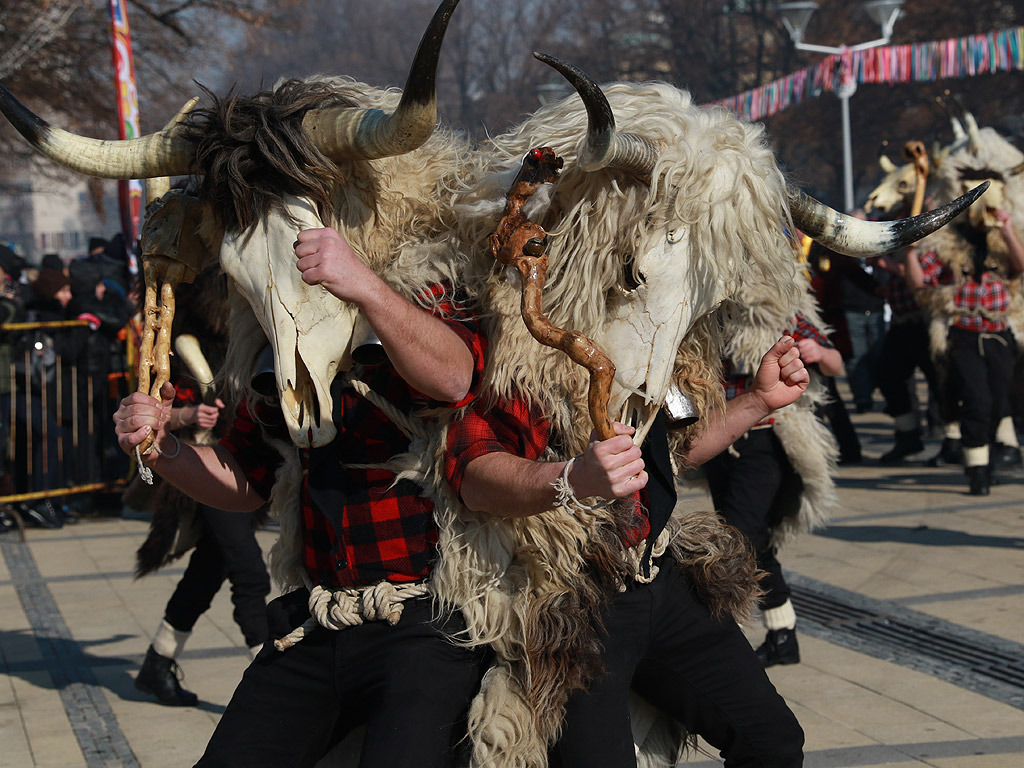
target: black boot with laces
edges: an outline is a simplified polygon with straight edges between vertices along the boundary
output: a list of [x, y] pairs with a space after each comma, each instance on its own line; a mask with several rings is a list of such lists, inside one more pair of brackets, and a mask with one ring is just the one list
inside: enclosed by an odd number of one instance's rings
[[800, 663], [799, 649], [795, 629], [780, 629], [778, 630], [768, 630], [764, 643], [756, 649], [756, 654], [762, 665], [766, 668], [779, 664], [783, 665]]
[[196, 694], [183, 688], [180, 683], [181, 671], [176, 660], [159, 655], [150, 645], [143, 664], [135, 680], [136, 689], [155, 696], [160, 703], [171, 706], [193, 706], [197, 704], [198, 698]]

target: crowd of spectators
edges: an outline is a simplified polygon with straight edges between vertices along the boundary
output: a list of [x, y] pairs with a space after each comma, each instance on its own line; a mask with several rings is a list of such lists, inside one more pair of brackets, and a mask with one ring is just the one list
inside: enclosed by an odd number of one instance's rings
[[[130, 296], [132, 282], [123, 240], [119, 234], [110, 241], [91, 237], [88, 252], [68, 260], [54, 253], [44, 255], [38, 265], [31, 265], [11, 247], [0, 244], [0, 325], [31, 323], [29, 328], [0, 329], [0, 496], [33, 494], [37, 492], [111, 482], [125, 476], [128, 464], [116, 444], [109, 415], [124, 392], [122, 372], [126, 370], [124, 330], [135, 308]], [[74, 520], [101, 499], [97, 494], [80, 493], [61, 498], [30, 498], [14, 505], [25, 522], [54, 529]], [[0, 513], [0, 527], [13, 525], [9, 513]]]

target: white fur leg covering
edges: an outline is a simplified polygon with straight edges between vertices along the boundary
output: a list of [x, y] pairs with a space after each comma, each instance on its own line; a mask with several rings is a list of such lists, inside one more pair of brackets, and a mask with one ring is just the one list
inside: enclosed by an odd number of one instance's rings
[[766, 629], [770, 630], [791, 629], [795, 629], [796, 619], [796, 613], [791, 601], [787, 599], [785, 603], [775, 608], [765, 609], [762, 613], [763, 623]]
[[917, 411], [913, 411], [908, 413], [899, 415], [894, 418], [895, 432], [919, 432], [919, 417]]
[[479, 692], [470, 705], [467, 732], [473, 745], [472, 768], [545, 768], [547, 764], [547, 747], [536, 727], [534, 714], [511, 677], [509, 669], [504, 666], [494, 666], [484, 675]]
[[958, 440], [962, 438], [959, 422], [948, 422], [944, 428], [944, 437], [949, 439]]
[[160, 656], [173, 659], [179, 655], [192, 632], [178, 631], [165, 620], [162, 620], [158, 629], [152, 640], [152, 647]]
[[996, 442], [1009, 447], [1020, 447], [1012, 417], [1006, 416], [1000, 420], [996, 433]]
[[982, 466], [988, 465], [989, 461], [989, 445], [977, 447], [970, 447], [964, 446], [963, 451], [965, 464], [967, 467]]

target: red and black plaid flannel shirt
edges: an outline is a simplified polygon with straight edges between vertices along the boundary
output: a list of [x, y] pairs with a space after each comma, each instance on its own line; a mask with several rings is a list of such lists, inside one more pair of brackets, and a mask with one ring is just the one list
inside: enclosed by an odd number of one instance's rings
[[905, 317], [917, 312], [919, 308], [913, 296], [913, 292], [904, 278], [895, 275], [889, 284], [890, 293], [888, 299], [894, 318]]
[[[444, 464], [445, 476], [454, 491], [460, 495], [466, 469], [473, 460], [490, 453], [503, 452], [533, 461], [539, 460], [548, 447], [550, 438], [550, 425], [548, 421], [519, 398], [511, 400], [501, 400], [489, 408], [481, 399], [476, 400], [449, 429]], [[646, 539], [650, 531], [650, 521], [644, 509], [645, 495], [643, 491], [635, 496], [637, 523], [624, 539], [625, 546], [632, 546]]]
[[[341, 514], [343, 529], [336, 531], [312, 503], [306, 474], [302, 480], [303, 560], [313, 583], [328, 587], [358, 586], [382, 581], [413, 582], [427, 577], [436, 553], [437, 531], [433, 518], [433, 505], [417, 484], [407, 480], [396, 484], [393, 472], [373, 469], [345, 469], [346, 502]], [[332, 446], [338, 451], [340, 463], [378, 464], [409, 449], [409, 440], [385, 414], [351, 389], [345, 389], [340, 403], [336, 403], [338, 436]], [[251, 485], [264, 498], [268, 499], [281, 458], [262, 435], [289, 440], [277, 407], [252, 413], [243, 403], [230, 433], [221, 442], [235, 457]], [[485, 341], [467, 305], [455, 300], [440, 303], [436, 314], [461, 337], [474, 356], [474, 381], [467, 398], [449, 407], [459, 407], [471, 401], [483, 372]], [[387, 363], [366, 367], [360, 378], [376, 392], [404, 412], [440, 405], [413, 389]], [[444, 285], [431, 288], [435, 296], [443, 295]], [[308, 467], [308, 452], [303, 451], [303, 465]]]
[[[730, 400], [749, 390], [753, 383], [755, 372], [747, 373], [734, 373], [731, 361], [723, 359], [723, 375], [726, 400]], [[787, 334], [797, 341], [804, 339], [811, 339], [826, 348], [834, 348], [833, 344], [814, 326], [807, 322], [801, 315], [797, 315], [795, 328]], [[770, 418], [754, 426], [767, 426], [774, 423], [774, 419]]]
[[202, 403], [202, 397], [195, 380], [191, 377], [180, 376], [173, 383], [175, 390], [175, 395], [173, 407], [190, 407]]
[[[954, 296], [954, 305], [960, 310], [972, 310], [983, 308], [990, 312], [1006, 312], [1009, 306], [1010, 298], [1004, 281], [991, 271], [984, 271], [980, 282], [971, 275], [960, 287]], [[940, 260], [936, 252], [930, 250], [920, 260], [926, 286], [934, 287], [953, 283], [955, 277], [952, 270]], [[1005, 321], [988, 319], [980, 314], [960, 314], [952, 326], [976, 333], [998, 333], [1006, 330], [1008, 326]]]

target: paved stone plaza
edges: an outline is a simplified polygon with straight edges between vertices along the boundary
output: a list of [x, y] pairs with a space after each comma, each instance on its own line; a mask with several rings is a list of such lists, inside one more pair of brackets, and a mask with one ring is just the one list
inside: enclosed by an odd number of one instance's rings
[[[838, 482], [842, 506], [829, 528], [802, 539], [780, 555], [795, 588], [803, 663], [771, 670], [772, 680], [790, 703], [807, 732], [807, 768], [878, 766], [954, 768], [1013, 768], [1024, 763], [1024, 473], [1007, 473], [989, 497], [971, 498], [958, 468], [928, 468], [922, 459], [936, 453], [936, 440], [918, 460], [897, 468], [879, 467], [873, 459], [889, 447], [892, 429], [886, 416], [871, 413], [853, 417], [865, 449], [865, 464], [841, 468]], [[164, 768], [190, 766], [199, 757], [248, 660], [225, 587], [200, 621], [180, 661], [189, 687], [200, 696], [198, 708], [166, 709], [133, 689], [133, 678], [182, 569], [180, 564], [137, 582], [131, 577], [135, 551], [148, 529], [143, 520], [103, 518], [53, 531], [30, 529], [25, 544], [11, 533], [0, 540], [0, 767], [129, 766]], [[712, 755], [694, 754], [686, 766], [721, 765]], [[260, 542], [267, 551], [275, 533], [261, 531]], [[707, 503], [701, 494], [690, 494], [684, 503]], [[749, 637], [758, 642], [763, 631], [752, 626]]]

